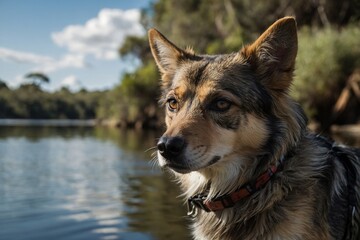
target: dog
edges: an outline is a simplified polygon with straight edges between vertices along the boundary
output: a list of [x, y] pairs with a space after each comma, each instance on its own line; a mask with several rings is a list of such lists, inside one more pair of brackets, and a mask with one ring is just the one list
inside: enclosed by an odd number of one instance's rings
[[293, 77], [297, 52], [297, 31], [296, 22], [293, 17], [285, 17], [275, 22], [253, 43], [244, 47], [238, 52], [221, 55], [199, 55], [189, 48], [184, 50], [176, 46], [155, 29], [150, 29], [148, 33], [151, 51], [161, 74], [161, 85], [162, 93], [160, 104], [165, 107], [166, 114], [165, 121], [167, 128], [157, 144], [157, 160], [161, 168], [169, 169], [173, 173], [180, 184], [188, 205], [188, 215], [192, 216], [192, 232], [194, 239], [240, 239], [244, 240], [265, 239], [360, 239], [360, 205], [360, 150], [339, 145], [325, 138], [310, 132], [307, 128], [307, 118], [299, 105], [288, 96]]

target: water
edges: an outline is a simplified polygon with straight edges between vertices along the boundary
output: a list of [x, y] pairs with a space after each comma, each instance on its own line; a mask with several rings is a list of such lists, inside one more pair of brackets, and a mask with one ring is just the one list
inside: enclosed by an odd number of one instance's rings
[[[171, 177], [167, 176], [149, 161], [151, 152], [144, 151], [155, 145], [155, 140], [160, 134], [152, 132], [121, 131], [116, 129], [106, 128], [68, 127], [0, 127], [0, 239], [10, 240], [25, 239], [47, 240], [66, 239], [134, 239], [138, 240], [159, 239], [190, 239], [185, 206], [178, 196], [180, 192], [178, 186], [171, 181]], [[360, 139], [355, 136], [334, 136], [335, 139], [347, 144], [360, 146]]]
[[159, 134], [148, 132], [121, 131], [116, 129], [99, 128], [13, 127], [0, 127], [0, 239], [124, 239], [190, 239], [185, 207], [178, 197], [180, 193], [178, 186], [149, 161], [151, 151], [147, 153], [143, 151], [153, 146]]

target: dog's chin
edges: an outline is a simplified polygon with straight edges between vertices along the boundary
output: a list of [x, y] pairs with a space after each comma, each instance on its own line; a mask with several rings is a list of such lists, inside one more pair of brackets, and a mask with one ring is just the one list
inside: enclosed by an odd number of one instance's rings
[[162, 157], [162, 164], [160, 163], [161, 168], [168, 168], [178, 173], [182, 174], [186, 174], [194, 171], [198, 171], [202, 169], [204, 169], [213, 165], [218, 162], [221, 158], [220, 156], [213, 156], [210, 161], [206, 162], [206, 164], [189, 164], [195, 161], [183, 161], [173, 161], [166, 159]]
[[181, 165], [171, 163], [167, 163], [162, 167], [165, 168], [171, 169], [171, 170], [181, 174], [185, 174], [189, 173], [193, 171], [195, 171], [195, 170], [189, 167]]

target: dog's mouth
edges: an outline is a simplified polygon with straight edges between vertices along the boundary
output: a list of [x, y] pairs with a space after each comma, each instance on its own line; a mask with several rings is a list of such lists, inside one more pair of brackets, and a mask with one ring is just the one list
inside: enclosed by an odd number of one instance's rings
[[196, 164], [192, 163], [195, 161], [190, 161], [182, 159], [183, 160], [172, 160], [166, 159], [165, 158], [166, 162], [163, 166], [163, 167], [172, 169], [173, 171], [184, 174], [189, 173], [193, 171], [197, 171], [211, 166], [218, 162], [221, 158], [220, 156], [214, 156], [211, 160], [204, 165], [200, 164]]

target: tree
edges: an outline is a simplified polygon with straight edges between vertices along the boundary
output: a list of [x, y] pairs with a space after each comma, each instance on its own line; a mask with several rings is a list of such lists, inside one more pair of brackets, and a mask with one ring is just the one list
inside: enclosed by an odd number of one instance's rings
[[256, 1], [250, 0], [226, 0], [222, 1], [210, 0], [186, 0], [182, 1], [172, 0], [160, 0], [153, 4], [153, 20], [152, 25], [157, 28], [170, 39], [176, 40], [176, 43], [180, 46], [195, 46], [198, 51], [202, 53], [221, 53], [238, 50], [243, 43], [247, 43], [253, 40], [263, 31], [276, 20], [287, 15], [296, 16], [298, 27], [307, 26], [322, 27], [332, 25], [339, 28], [352, 22], [359, 21], [360, 17], [360, 0], [346, 0], [342, 1], [334, 0], [316, 0], [312, 1], [290, 0], [272, 0], [274, 1], [260, 0]]
[[26, 73], [25, 78], [28, 78], [32, 80], [32, 84], [38, 86], [39, 86], [43, 83], [49, 83], [50, 81], [49, 77], [43, 73], [39, 72], [32, 72], [27, 74]]

